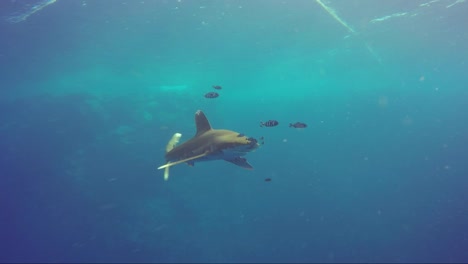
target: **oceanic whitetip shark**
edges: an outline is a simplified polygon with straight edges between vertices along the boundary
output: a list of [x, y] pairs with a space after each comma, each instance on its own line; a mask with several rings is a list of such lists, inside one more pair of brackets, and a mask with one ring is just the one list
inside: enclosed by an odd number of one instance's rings
[[228, 130], [213, 129], [205, 115], [200, 109], [195, 113], [196, 133], [194, 137], [180, 145], [176, 146], [181, 136], [181, 133], [175, 133], [167, 145], [165, 157], [167, 163], [157, 169], [165, 169], [164, 179], [168, 181], [169, 173], [169, 167], [186, 162], [191, 166], [196, 162], [200, 161], [219, 160], [224, 160], [247, 169], [254, 169], [243, 156], [259, 147], [258, 141], [254, 138], [248, 137], [240, 133]]

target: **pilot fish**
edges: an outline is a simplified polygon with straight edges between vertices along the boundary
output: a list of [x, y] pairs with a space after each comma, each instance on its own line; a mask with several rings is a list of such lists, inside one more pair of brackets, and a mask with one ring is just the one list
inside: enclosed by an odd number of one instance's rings
[[306, 128], [307, 126], [307, 124], [301, 122], [297, 122], [293, 124], [291, 123], [290, 122], [289, 127], [298, 128]]
[[218, 93], [214, 92], [209, 92], [204, 95], [205, 97], [211, 99], [216, 98], [220, 95]]
[[260, 122], [260, 127], [273, 127], [278, 125], [279, 123], [278, 121], [274, 120], [269, 120], [265, 122]]

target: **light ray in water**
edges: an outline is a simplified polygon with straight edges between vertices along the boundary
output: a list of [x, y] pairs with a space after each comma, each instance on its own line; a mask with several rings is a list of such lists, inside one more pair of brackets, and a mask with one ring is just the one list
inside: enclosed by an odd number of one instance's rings
[[379, 18], [374, 19], [369, 22], [370, 23], [375, 23], [384, 21], [388, 19], [390, 19], [396, 17], [405, 16], [409, 14], [406, 12], [400, 12], [402, 13], [397, 13], [390, 15], [389, 15]]
[[365, 45], [367, 49], [371, 54], [374, 58], [375, 59], [377, 60], [380, 65], [382, 65], [382, 61], [381, 58], [368, 43], [364, 41]]
[[439, 0], [432, 0], [432, 1], [418, 5], [421, 7], [429, 6], [434, 3], [441, 1]]
[[[317, 3], [331, 16], [344, 27], [353, 35], [356, 36], [358, 35], [357, 32], [342, 19], [341, 19], [333, 9], [325, 4], [320, 0], [316, 0]], [[380, 57], [368, 43], [364, 40], [363, 40], [366, 47], [366, 48], [375, 60], [380, 64], [382, 64], [382, 61]]]
[[456, 0], [455, 2], [445, 7], [448, 8], [449, 8], [455, 5], [465, 2], [465, 0]]
[[[449, 0], [432, 0], [430, 1], [425, 3], [419, 4], [418, 8], [415, 9], [411, 11], [405, 12], [396, 13], [378, 18], [373, 19], [368, 22], [374, 24], [378, 23], [394, 18], [406, 16], [404, 17], [414, 17], [418, 15], [425, 9], [435, 5], [442, 5], [446, 2], [451, 1]], [[456, 0], [451, 4], [446, 6], [446, 8], [449, 8], [454, 6], [455, 5], [460, 4], [465, 2], [467, 0]]]
[[35, 13], [41, 10], [47, 6], [56, 2], [58, 0], [44, 0], [34, 5], [23, 13], [13, 15], [6, 18], [6, 21], [12, 23], [18, 23], [24, 21], [30, 16]]
[[326, 5], [320, 0], [316, 0], [317, 3], [328, 13], [338, 22], [342, 25], [349, 31], [354, 34], [356, 33], [346, 22], [339, 17], [333, 9]]

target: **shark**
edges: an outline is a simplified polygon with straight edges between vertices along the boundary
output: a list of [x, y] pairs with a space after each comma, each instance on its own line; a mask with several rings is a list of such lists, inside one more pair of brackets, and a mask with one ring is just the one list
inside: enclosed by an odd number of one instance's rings
[[164, 179], [168, 181], [169, 175], [169, 168], [182, 163], [186, 163], [192, 167], [196, 162], [218, 160], [223, 160], [246, 169], [253, 169], [252, 165], [249, 164], [244, 156], [260, 147], [259, 141], [252, 137], [248, 137], [241, 133], [224, 129], [213, 129], [204, 113], [199, 109], [195, 114], [196, 134], [189, 140], [177, 146], [182, 135], [179, 133], [175, 133], [166, 146], [166, 152], [165, 154], [166, 164], [157, 168], [164, 169]]

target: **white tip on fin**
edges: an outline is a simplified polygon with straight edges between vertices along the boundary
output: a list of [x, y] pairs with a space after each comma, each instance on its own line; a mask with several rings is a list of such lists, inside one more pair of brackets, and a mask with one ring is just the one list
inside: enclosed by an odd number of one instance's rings
[[183, 134], [177, 133], [175, 133], [169, 141], [166, 147], [166, 153], [172, 150], [179, 141], [182, 135]]
[[164, 180], [167, 181], [169, 177], [169, 167], [166, 167], [164, 173]]

